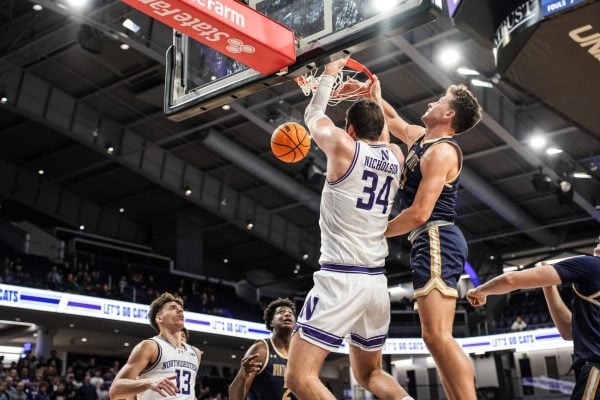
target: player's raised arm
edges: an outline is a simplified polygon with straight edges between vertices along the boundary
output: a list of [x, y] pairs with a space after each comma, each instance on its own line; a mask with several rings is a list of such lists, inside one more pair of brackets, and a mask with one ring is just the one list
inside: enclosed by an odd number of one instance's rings
[[335, 153], [340, 143], [345, 141], [351, 144], [352, 140], [345, 131], [335, 126], [333, 122], [325, 113], [334, 83], [338, 73], [344, 66], [347, 59], [346, 57], [325, 66], [325, 70], [320, 79], [318, 88], [311, 100], [305, 111], [305, 123], [318, 146], [329, 156]]
[[251, 386], [257, 374], [261, 372], [266, 363], [267, 351], [265, 343], [261, 341], [252, 345], [241, 360], [239, 371], [230, 385], [228, 391], [229, 400], [244, 400], [248, 394]]

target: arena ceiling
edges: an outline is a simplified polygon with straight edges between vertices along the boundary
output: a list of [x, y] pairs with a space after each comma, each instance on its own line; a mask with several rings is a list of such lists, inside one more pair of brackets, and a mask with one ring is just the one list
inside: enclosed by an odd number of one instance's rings
[[[305, 178], [309, 163], [323, 167], [323, 153], [313, 148], [310, 158], [294, 165], [282, 164], [271, 155], [269, 141], [271, 131], [281, 121], [300, 118], [308, 100], [293, 83], [282, 84], [234, 102], [229, 110], [217, 109], [182, 122], [173, 122], [163, 116], [164, 55], [172, 40], [171, 31], [116, 0], [91, 0], [87, 9], [77, 10], [56, 0], [0, 0], [0, 85], [7, 102], [0, 104], [1, 217], [6, 220], [28, 219], [44, 227], [86, 225], [85, 231], [148, 245], [159, 251], [180, 239], [181, 231], [164, 232], [164, 222], [185, 220], [203, 253], [199, 274], [235, 282], [245, 278], [256, 288], [275, 286], [300, 293], [308, 289], [318, 260], [318, 199], [322, 180], [312, 183]], [[428, 102], [437, 99], [450, 83], [469, 82], [468, 78], [438, 65], [436, 57], [445, 46], [455, 46], [462, 54], [461, 66], [478, 71], [482, 79], [495, 83], [493, 88], [473, 87], [485, 110], [484, 122], [458, 139], [465, 154], [463, 186], [459, 193], [458, 222], [470, 244], [472, 264], [483, 272], [503, 263], [525, 264], [540, 257], [589, 250], [598, 235], [600, 218], [600, 131], [586, 131], [533, 98], [509, 86], [496, 75], [492, 53], [452, 26], [446, 17], [440, 19], [401, 36], [388, 37], [354, 56], [382, 79], [384, 96], [406, 119], [417, 123]], [[387, 266], [394, 283], [409, 280], [407, 240], [393, 239]], [[563, 150], [561, 154], [549, 155], [528, 145], [533, 133], [543, 134], [550, 146]], [[563, 179], [573, 186], [572, 196], [559, 204], [555, 190]], [[186, 195], [186, 175], [194, 171], [206, 184]], [[531, 182], [540, 171], [550, 179], [552, 187], [539, 192]], [[128, 34], [121, 24], [128, 17], [142, 27], [140, 35]], [[343, 106], [327, 111], [338, 124], [344, 123]], [[573, 179], [573, 172], [587, 173], [591, 178]], [[34, 3], [42, 6], [41, 12], [33, 9]], [[163, 160], [148, 166], [147, 160]]]

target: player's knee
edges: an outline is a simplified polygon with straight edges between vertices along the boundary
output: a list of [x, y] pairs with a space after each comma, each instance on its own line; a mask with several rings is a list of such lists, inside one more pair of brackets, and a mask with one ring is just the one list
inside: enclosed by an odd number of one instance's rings
[[296, 374], [292, 373], [288, 370], [285, 375], [284, 380], [284, 385], [294, 393], [298, 393], [298, 389], [299, 390], [306, 385], [305, 379], [305, 376], [301, 374]]
[[353, 370], [353, 373], [354, 377], [361, 386], [368, 389], [370, 381], [373, 371], [367, 371], [363, 370], [359, 371]]
[[440, 348], [445, 346], [447, 341], [452, 339], [451, 333], [446, 332], [442, 329], [436, 328], [431, 329], [427, 328], [422, 330], [423, 341], [424, 341], [430, 351], [434, 351], [435, 349]]

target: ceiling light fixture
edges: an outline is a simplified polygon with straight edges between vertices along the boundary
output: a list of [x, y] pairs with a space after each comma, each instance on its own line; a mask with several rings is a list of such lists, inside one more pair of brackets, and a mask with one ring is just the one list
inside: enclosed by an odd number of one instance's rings
[[540, 167], [537, 172], [533, 174], [532, 179], [532, 184], [535, 190], [539, 192], [549, 192], [552, 188], [552, 179], [548, 175], [544, 173], [541, 167]]
[[471, 84], [475, 86], [489, 88], [493, 88], [493, 83], [486, 81], [478, 79], [472, 79], [471, 82]]
[[79, 229], [83, 231], [84, 229], [85, 231], [85, 226], [83, 225], [81, 225], [80, 224]]
[[546, 146], [546, 140], [543, 136], [539, 135], [536, 135], [531, 138], [529, 142], [531, 147], [537, 150], [542, 148]]
[[120, 213], [124, 213], [125, 211], [125, 209], [124, 208], [120, 208], [119, 211]]
[[254, 227], [254, 223], [250, 221], [248, 223], [247, 221], [246, 227], [248, 230], [252, 230]]
[[41, 170], [38, 170], [38, 174], [40, 175], [44, 175], [45, 171], [43, 169], [39, 169]]
[[438, 59], [441, 64], [447, 67], [453, 67], [458, 63], [461, 58], [461, 56], [457, 49], [450, 47], [446, 48], [439, 53]]
[[457, 70], [458, 73], [462, 75], [471, 76], [476, 76], [481, 74], [478, 71], [464, 67], [459, 67]]
[[123, 50], [127, 50], [131, 47], [126, 43], [122, 43], [120, 46], [121, 49]]
[[573, 178], [584, 179], [591, 179], [592, 177], [593, 176], [588, 173], [584, 172], [575, 172], [572, 174]]
[[34, 11], [40, 11], [44, 8], [39, 4], [34, 4], [32, 8], [33, 8]]
[[224, 104], [222, 107], [223, 110], [227, 111], [231, 109], [231, 106], [228, 104]]
[[562, 149], [556, 148], [551, 147], [551, 148], [546, 149], [546, 154], [549, 155], [554, 155], [562, 153], [563, 151]]
[[139, 25], [138, 25], [130, 19], [128, 18], [123, 21], [122, 26], [135, 33], [138, 33], [140, 29], [141, 29]]
[[113, 146], [108, 145], [106, 148], [106, 152], [109, 154], [113, 154], [115, 149], [114, 148]]
[[184, 193], [187, 197], [191, 196], [192, 192], [191, 188], [188, 186], [187, 185], [184, 189]]
[[0, 94], [0, 104], [6, 104], [8, 101], [8, 97], [7, 99], [6, 95], [2, 94], [1, 96]]

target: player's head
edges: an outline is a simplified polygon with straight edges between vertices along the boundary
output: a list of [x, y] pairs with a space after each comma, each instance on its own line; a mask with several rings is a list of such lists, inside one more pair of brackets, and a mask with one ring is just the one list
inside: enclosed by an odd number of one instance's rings
[[428, 126], [441, 123], [449, 125], [453, 129], [455, 134], [460, 134], [474, 127], [482, 118], [482, 110], [476, 98], [468, 89], [465, 85], [451, 85], [447, 90], [444, 96], [435, 102], [429, 103], [427, 110], [421, 118], [424, 123]]
[[353, 132], [356, 138], [374, 141], [378, 140], [382, 132], [385, 122], [383, 113], [380, 106], [371, 100], [364, 99], [355, 103], [348, 109], [346, 117], [346, 129], [351, 135]]
[[288, 327], [291, 331], [296, 323], [296, 309], [294, 304], [290, 299], [279, 298], [269, 303], [264, 312], [264, 316], [263, 316], [267, 329], [272, 331], [276, 328]]
[[179, 330], [183, 327], [184, 320], [183, 317], [183, 300], [180, 298], [168, 292], [164, 292], [150, 304], [148, 316], [151, 325], [159, 334], [162, 326], [176, 326], [180, 325]]
[[186, 329], [188, 328], [183, 327], [181, 330], [181, 338], [182, 342], [187, 343], [189, 339], [189, 331]]

